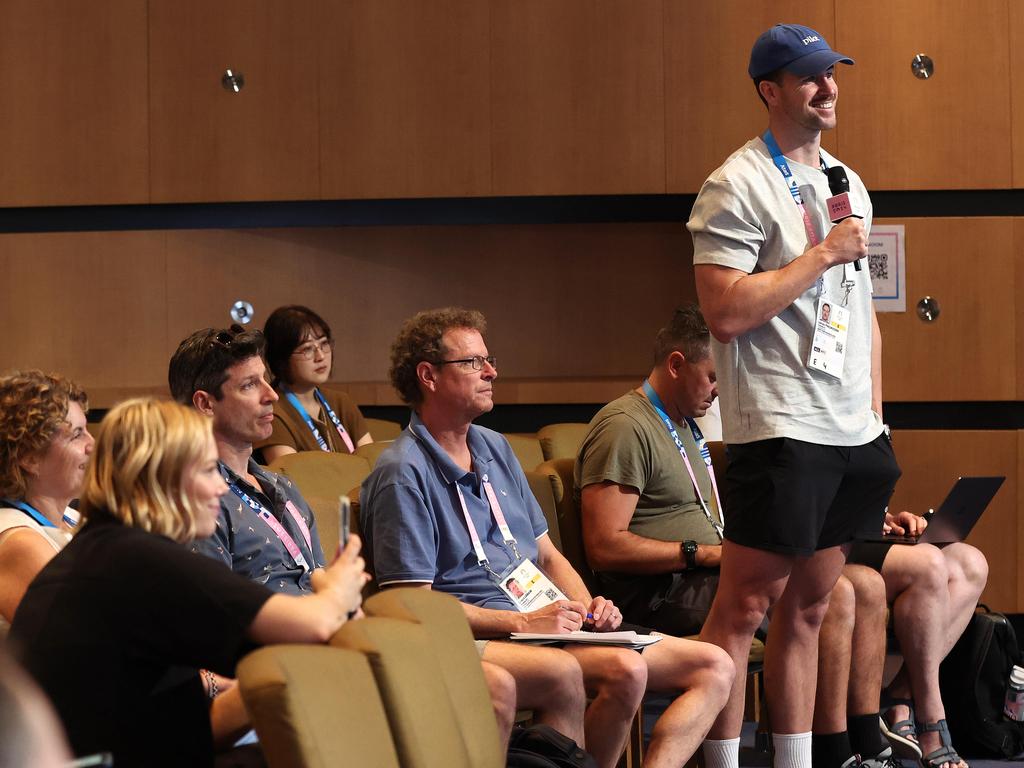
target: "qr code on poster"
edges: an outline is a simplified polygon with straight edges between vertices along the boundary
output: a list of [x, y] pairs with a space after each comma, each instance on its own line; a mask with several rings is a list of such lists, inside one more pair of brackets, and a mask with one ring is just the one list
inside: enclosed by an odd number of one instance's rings
[[875, 254], [877, 253], [871, 253], [868, 258], [869, 264], [869, 272], [872, 280], [889, 280], [889, 261], [887, 253]]

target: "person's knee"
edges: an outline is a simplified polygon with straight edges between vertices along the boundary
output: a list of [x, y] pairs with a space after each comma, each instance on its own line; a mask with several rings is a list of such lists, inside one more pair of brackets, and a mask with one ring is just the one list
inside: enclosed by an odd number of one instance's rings
[[851, 566], [843, 573], [848, 577], [853, 588], [856, 607], [856, 619], [858, 623], [869, 622], [874, 623], [885, 622], [887, 614], [886, 589], [884, 581], [878, 571], [862, 566]]
[[611, 697], [622, 702], [625, 707], [632, 708], [639, 706], [647, 687], [648, 677], [648, 668], [641, 655], [632, 651], [622, 650], [608, 656], [602, 663], [598, 693]]
[[500, 727], [510, 725], [514, 721], [517, 705], [517, 694], [515, 678], [510, 673], [497, 665], [484, 663], [483, 669], [497, 720]]
[[959, 577], [976, 590], [979, 596], [987, 583], [989, 572], [989, 565], [983, 553], [973, 546], [963, 543], [952, 545], [942, 551], [947, 561], [951, 578]]
[[779, 596], [762, 593], [727, 594], [720, 588], [717, 594], [706, 624], [714, 624], [725, 629], [730, 634], [753, 634], [763, 621], [768, 609]]
[[827, 610], [822, 621], [821, 631], [823, 635], [839, 632], [845, 636], [852, 632], [855, 625], [856, 613], [856, 597], [853, 585], [845, 576], [841, 576], [833, 588], [830, 597]]
[[904, 562], [902, 566], [906, 573], [909, 584], [908, 589], [912, 589], [920, 593], [936, 593], [940, 590], [944, 591], [948, 588], [949, 572], [946, 559], [938, 548], [928, 544], [919, 544], [914, 546], [906, 548], [906, 552], [902, 553]]
[[550, 709], [563, 709], [567, 711], [582, 707], [586, 699], [582, 670], [576, 658], [571, 654], [558, 649], [535, 649], [543, 652], [537, 654], [534, 676], [539, 679], [543, 702], [540, 706]]
[[732, 659], [725, 651], [718, 647], [710, 644], [702, 644], [700, 663], [706, 684], [707, 693], [710, 699], [709, 704], [718, 707], [724, 706], [730, 695], [737, 673], [736, 666]]

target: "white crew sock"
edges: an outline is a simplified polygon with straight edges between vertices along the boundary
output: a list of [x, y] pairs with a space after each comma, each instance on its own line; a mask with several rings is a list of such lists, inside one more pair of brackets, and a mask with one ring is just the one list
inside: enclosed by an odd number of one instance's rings
[[738, 758], [740, 738], [718, 740], [707, 739], [703, 742], [704, 768], [739, 768], [739, 762]]
[[811, 732], [796, 734], [782, 734], [772, 733], [772, 740], [775, 754], [774, 761], [775, 768], [812, 768], [812, 736]]

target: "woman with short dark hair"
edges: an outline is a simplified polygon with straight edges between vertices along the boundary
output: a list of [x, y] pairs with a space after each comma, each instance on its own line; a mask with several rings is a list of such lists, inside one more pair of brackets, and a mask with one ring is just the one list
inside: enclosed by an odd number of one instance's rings
[[267, 319], [264, 329], [267, 364], [274, 376], [273, 385], [280, 398], [274, 405], [273, 431], [270, 437], [253, 447], [261, 449], [264, 461], [268, 463], [283, 455], [300, 451], [328, 451], [353, 453], [358, 446], [373, 442], [361, 413], [346, 393], [337, 390], [321, 391], [333, 371], [335, 341], [328, 325], [316, 312], [304, 306], [292, 305], [275, 309]]

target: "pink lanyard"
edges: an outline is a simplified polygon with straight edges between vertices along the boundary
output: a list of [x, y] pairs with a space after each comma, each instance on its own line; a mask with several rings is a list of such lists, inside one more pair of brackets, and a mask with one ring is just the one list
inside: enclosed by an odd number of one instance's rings
[[[517, 546], [516, 540], [508, 526], [496, 496], [486, 474], [482, 478], [482, 484], [487, 497], [490, 511], [496, 521], [503, 538], [505, 545], [511, 549], [517, 561], [521, 559]], [[498, 575], [491, 569], [476, 528], [470, 516], [464, 496], [457, 480], [455, 486], [469, 534], [471, 539], [478, 564], [485, 569], [497, 579]]]
[[[285, 547], [292, 559], [304, 572], [309, 571], [311, 567], [302, 553], [300, 548], [278, 519], [265, 508], [261, 503], [250, 497], [233, 481], [230, 485], [231, 490], [254, 511], [274, 532]], [[286, 502], [285, 507], [302, 534], [308, 548], [312, 553], [311, 534], [305, 521], [298, 512], [290, 500]]]

